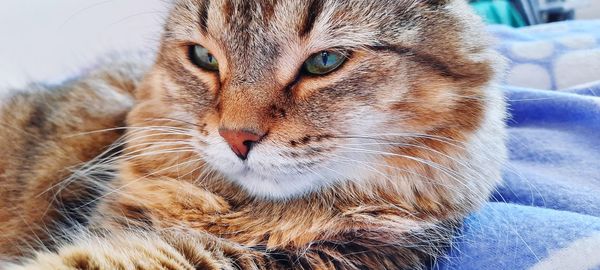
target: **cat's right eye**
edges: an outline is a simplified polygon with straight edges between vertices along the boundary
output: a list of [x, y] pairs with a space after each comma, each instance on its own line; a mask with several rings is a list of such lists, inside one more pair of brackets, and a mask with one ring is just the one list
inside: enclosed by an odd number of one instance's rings
[[197, 66], [203, 69], [210, 71], [219, 71], [219, 65], [217, 59], [205, 48], [199, 45], [195, 45], [190, 47], [190, 60]]
[[347, 57], [343, 54], [339, 52], [333, 51], [321, 51], [321, 52], [314, 54], [308, 58], [304, 64], [304, 69], [308, 74], [315, 75], [324, 75], [332, 72], [337, 69], [346, 61]]

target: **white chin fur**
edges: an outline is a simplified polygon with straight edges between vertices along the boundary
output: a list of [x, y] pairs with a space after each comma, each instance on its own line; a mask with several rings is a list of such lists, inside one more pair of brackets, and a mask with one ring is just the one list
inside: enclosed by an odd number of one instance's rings
[[266, 199], [283, 200], [301, 196], [316, 190], [329, 184], [325, 177], [319, 177], [315, 174], [285, 174], [266, 171], [257, 171], [256, 162], [259, 162], [256, 153], [251, 153], [246, 161], [241, 160], [228, 149], [222, 149], [215, 155], [211, 153], [213, 149], [204, 149], [210, 157], [207, 160], [210, 165], [224, 175], [228, 179], [241, 187], [250, 195]]
[[[249, 195], [264, 199], [275, 200], [283, 200], [296, 198], [331, 186], [337, 183], [347, 181], [351, 179], [366, 179], [368, 171], [361, 170], [359, 166], [348, 166], [348, 164], [325, 161], [316, 166], [300, 171], [291, 169], [282, 171], [283, 163], [296, 163], [289, 159], [268, 151], [270, 147], [259, 145], [251, 151], [246, 161], [240, 160], [227, 146], [225, 142], [219, 142], [199, 149], [211, 167], [221, 173], [230, 181], [244, 189]], [[362, 157], [353, 157], [358, 160]]]
[[230, 180], [242, 187], [245, 191], [254, 196], [266, 199], [284, 200], [301, 196], [316, 190], [326, 185], [325, 181], [314, 176], [302, 175], [283, 175], [270, 177], [266, 177], [252, 172], [229, 172], [225, 174]]

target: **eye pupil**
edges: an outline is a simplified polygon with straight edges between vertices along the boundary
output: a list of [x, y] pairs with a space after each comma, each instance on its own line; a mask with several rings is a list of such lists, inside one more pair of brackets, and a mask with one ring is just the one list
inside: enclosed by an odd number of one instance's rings
[[329, 58], [329, 53], [325, 51], [321, 53], [322, 63], [323, 61], [323, 66], [327, 66], [327, 65]]

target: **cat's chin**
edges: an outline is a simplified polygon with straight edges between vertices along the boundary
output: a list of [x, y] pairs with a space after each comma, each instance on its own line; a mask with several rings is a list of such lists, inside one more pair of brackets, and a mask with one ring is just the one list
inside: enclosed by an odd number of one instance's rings
[[289, 200], [305, 196], [314, 192], [333, 185], [340, 181], [339, 174], [337, 177], [330, 175], [330, 171], [308, 171], [305, 173], [293, 172], [287, 173], [279, 171], [273, 171], [261, 169], [252, 162], [244, 162], [234, 159], [219, 159], [214, 157], [207, 160], [212, 167], [225, 176], [227, 180], [238, 186], [250, 196], [267, 200]]
[[305, 175], [274, 175], [270, 176], [264, 175], [249, 170], [245, 170], [237, 173], [231, 172], [225, 174], [228, 180], [239, 186], [250, 195], [254, 197], [270, 200], [288, 200], [304, 196], [318, 190], [331, 184], [324, 179]]

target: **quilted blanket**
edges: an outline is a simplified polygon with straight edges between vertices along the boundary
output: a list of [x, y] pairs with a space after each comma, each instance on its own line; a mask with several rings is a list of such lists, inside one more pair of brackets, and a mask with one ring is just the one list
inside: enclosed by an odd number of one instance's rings
[[497, 49], [510, 60], [509, 70], [502, 88], [507, 96], [511, 116], [508, 122], [510, 134], [508, 144], [511, 159], [504, 172], [504, 183], [481, 211], [468, 217], [448, 256], [433, 268], [445, 269], [600, 269], [600, 21], [575, 21], [517, 29], [496, 26], [489, 29], [498, 39]]

